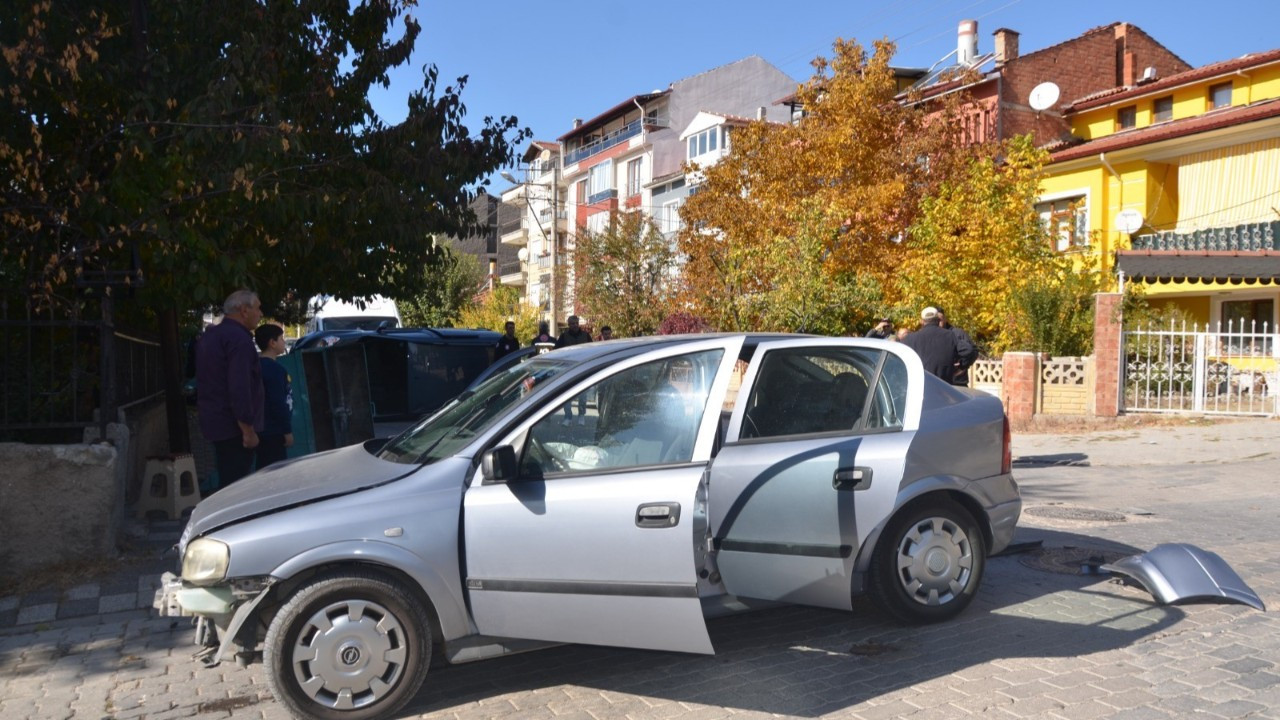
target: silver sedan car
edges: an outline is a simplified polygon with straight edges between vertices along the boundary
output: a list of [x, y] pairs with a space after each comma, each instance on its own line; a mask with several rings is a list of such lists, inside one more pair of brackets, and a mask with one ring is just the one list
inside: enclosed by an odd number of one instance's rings
[[669, 336], [586, 344], [547, 353], [499, 372], [391, 441], [372, 441], [272, 466], [209, 497], [195, 509], [180, 542], [181, 576], [168, 574], [155, 602], [164, 615], [194, 615], [206, 664], [264, 659], [274, 696], [300, 717], [370, 718], [394, 713], [421, 687], [434, 654], [458, 663], [564, 642], [711, 653], [706, 617], [777, 601], [850, 610], [853, 596], [866, 591], [885, 613], [903, 622], [940, 622], [963, 611], [979, 588], [987, 555], [1009, 544], [1022, 504], [1010, 468], [1010, 430], [999, 399], [948, 385], [925, 373], [917, 354], [900, 344], [878, 340], [755, 334]]

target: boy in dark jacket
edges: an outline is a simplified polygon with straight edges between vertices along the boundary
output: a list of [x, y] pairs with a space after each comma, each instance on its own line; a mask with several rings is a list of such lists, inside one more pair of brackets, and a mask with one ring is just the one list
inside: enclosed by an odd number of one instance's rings
[[254, 331], [255, 342], [261, 351], [260, 359], [264, 397], [264, 429], [259, 435], [259, 443], [256, 454], [256, 469], [261, 469], [286, 458], [288, 448], [292, 446], [294, 440], [291, 427], [292, 404], [291, 381], [287, 371], [276, 359], [287, 350], [282, 327], [272, 324], [264, 324]]

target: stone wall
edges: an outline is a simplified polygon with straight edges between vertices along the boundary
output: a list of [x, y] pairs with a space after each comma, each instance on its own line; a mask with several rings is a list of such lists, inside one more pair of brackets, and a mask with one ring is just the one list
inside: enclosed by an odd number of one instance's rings
[[119, 524], [121, 496], [117, 475], [117, 450], [109, 444], [35, 445], [0, 443], [0, 465], [6, 469], [0, 475], [0, 579], [6, 579], [63, 562], [92, 559], [115, 553]]

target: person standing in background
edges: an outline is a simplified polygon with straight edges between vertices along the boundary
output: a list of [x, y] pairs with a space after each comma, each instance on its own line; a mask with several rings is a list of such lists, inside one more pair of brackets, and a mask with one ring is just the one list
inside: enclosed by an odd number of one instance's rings
[[549, 324], [545, 321], [540, 321], [538, 327], [538, 334], [531, 340], [530, 345], [547, 344], [556, 344], [557, 338], [549, 334]]
[[956, 340], [958, 357], [954, 367], [954, 372], [950, 381], [952, 385], [963, 386], [968, 386], [969, 382], [968, 370], [978, 358], [978, 351], [969, 334], [965, 330], [950, 324], [945, 313], [940, 306], [937, 310], [940, 326], [952, 333]]
[[925, 370], [948, 383], [952, 381], [954, 367], [958, 359], [957, 343], [954, 335], [940, 326], [937, 309], [931, 306], [923, 309], [921, 313], [922, 326], [902, 339], [902, 343], [916, 352], [920, 357]]
[[260, 300], [254, 291], [240, 289], [228, 296], [224, 303], [222, 321], [208, 329], [198, 343], [196, 368], [198, 420], [202, 434], [213, 445], [220, 486], [225, 487], [250, 473], [264, 420], [264, 394], [260, 364], [253, 334], [262, 317]]
[[895, 336], [892, 322], [889, 318], [883, 317], [877, 320], [875, 326], [868, 330], [864, 337], [868, 338], [887, 339], [891, 339]]
[[260, 470], [287, 457], [287, 449], [294, 444], [291, 424], [292, 408], [292, 397], [291, 380], [287, 371], [276, 359], [285, 352], [284, 330], [278, 325], [266, 324], [258, 327], [254, 333], [255, 342], [261, 351], [260, 364], [264, 395], [264, 421], [256, 453], [256, 469]]
[[494, 356], [495, 361], [504, 356], [519, 349], [520, 344], [516, 336], [516, 326], [514, 321], [506, 321], [504, 328], [504, 335], [500, 338], [495, 347]]
[[[567, 329], [555, 342], [555, 349], [585, 343], [592, 342], [591, 334], [581, 329], [579, 316], [572, 315], [567, 318]], [[578, 425], [585, 425], [585, 416], [587, 397], [585, 393], [578, 398]], [[569, 425], [572, 419], [572, 409], [570, 404], [565, 404], [563, 425]]]

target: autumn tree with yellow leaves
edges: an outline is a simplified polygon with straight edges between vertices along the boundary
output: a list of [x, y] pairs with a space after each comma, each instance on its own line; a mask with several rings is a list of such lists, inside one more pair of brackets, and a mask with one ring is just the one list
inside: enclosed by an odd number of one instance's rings
[[679, 248], [685, 257], [680, 299], [689, 310], [726, 330], [812, 331], [833, 334], [861, 333], [873, 315], [888, 313], [907, 324], [925, 304], [942, 304], [950, 317], [995, 350], [1013, 343], [1009, 328], [1021, 322], [1015, 294], [1028, 283], [1055, 282], [1060, 268], [1033, 210], [1044, 156], [1022, 139], [1002, 144], [968, 145], [960, 142], [957, 119], [964, 108], [962, 92], [924, 99], [912, 92], [902, 93], [890, 63], [895, 48], [889, 42], [876, 42], [869, 53], [856, 42], [839, 40], [830, 59], [818, 58], [813, 77], [799, 87], [797, 98], [806, 112], [798, 124], [753, 123], [732, 133], [730, 153], [714, 166], [697, 169], [704, 181], [683, 207]]

